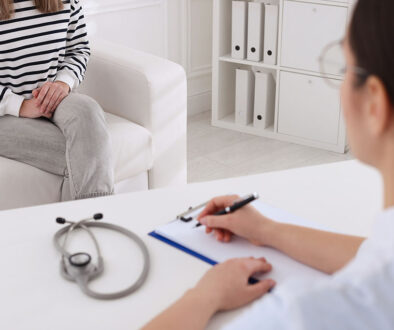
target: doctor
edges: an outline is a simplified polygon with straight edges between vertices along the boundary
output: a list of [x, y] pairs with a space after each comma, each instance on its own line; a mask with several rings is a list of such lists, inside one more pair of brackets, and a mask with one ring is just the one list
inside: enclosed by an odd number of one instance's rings
[[264, 217], [250, 206], [243, 208], [232, 214], [221, 216], [211, 216], [215, 211], [231, 204], [237, 196], [226, 196], [213, 199], [199, 216], [200, 222], [206, 226], [208, 232], [214, 230], [217, 239], [224, 242], [230, 241], [232, 235], [239, 235], [258, 245], [271, 246], [308, 265], [333, 275], [329, 278], [312, 283], [305, 283], [299, 280], [285, 283], [269, 294], [265, 293], [276, 284], [273, 280], [265, 280], [253, 285], [248, 285], [248, 278], [257, 271], [269, 272], [272, 266], [264, 259], [235, 259], [213, 267], [194, 288], [186, 292], [181, 299], [148, 324], [145, 329], [203, 329], [209, 320], [216, 312], [236, 308], [263, 296], [252, 307], [225, 329], [358, 329], [394, 329], [394, 18], [394, 0], [358, 0], [346, 38], [342, 44], [346, 60], [345, 77], [342, 86], [342, 103], [348, 131], [348, 136], [354, 155], [362, 161], [377, 168], [381, 173], [384, 183], [384, 210], [377, 218], [372, 235], [367, 239], [318, 231], [301, 227], [277, 223]]

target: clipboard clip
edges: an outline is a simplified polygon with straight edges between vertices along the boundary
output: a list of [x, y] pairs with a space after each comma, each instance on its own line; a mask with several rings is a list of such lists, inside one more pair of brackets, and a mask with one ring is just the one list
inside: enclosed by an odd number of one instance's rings
[[[195, 211], [207, 205], [209, 201], [206, 202], [195, 207], [190, 206], [187, 211], [184, 212], [178, 215], [176, 218], [177, 219], [187, 223], [193, 220], [193, 216], [188, 216]], [[235, 202], [243, 200], [242, 199], [241, 197], [239, 200], [235, 201]]]
[[190, 206], [187, 211], [184, 212], [178, 215], [176, 218], [184, 222], [189, 222], [193, 220], [193, 217], [189, 215], [199, 209], [206, 206], [208, 202], [203, 203], [195, 207]]

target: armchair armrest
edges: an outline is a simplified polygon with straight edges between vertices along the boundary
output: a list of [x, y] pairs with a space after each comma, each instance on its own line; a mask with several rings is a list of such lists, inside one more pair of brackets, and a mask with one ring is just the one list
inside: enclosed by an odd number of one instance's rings
[[79, 91], [92, 97], [99, 102], [105, 111], [127, 119], [146, 128], [151, 132], [153, 140], [153, 167], [149, 172], [149, 188], [155, 188], [186, 183], [186, 148], [187, 104], [187, 83], [185, 72], [181, 66], [165, 59], [128, 48], [120, 45], [102, 41], [95, 40], [91, 43], [92, 53], [85, 80], [80, 87]]

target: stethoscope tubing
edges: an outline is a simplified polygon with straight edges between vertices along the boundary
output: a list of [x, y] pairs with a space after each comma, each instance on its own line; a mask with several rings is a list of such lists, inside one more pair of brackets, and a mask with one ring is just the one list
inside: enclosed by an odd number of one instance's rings
[[[148, 275], [150, 267], [150, 257], [149, 252], [145, 244], [139, 236], [124, 228], [113, 224], [102, 222], [90, 222], [87, 220], [83, 220], [71, 224], [59, 230], [55, 235], [53, 240], [56, 247], [62, 255], [62, 268], [64, 265], [64, 258], [68, 258], [70, 255], [65, 248], [68, 238], [72, 231], [79, 229], [83, 229], [87, 231], [93, 240], [97, 250], [99, 262], [102, 262], [102, 258], [99, 245], [95, 237], [90, 228], [102, 228], [112, 230], [123, 234], [135, 242], [142, 252], [144, 262], [142, 271], [136, 281], [132, 285], [125, 289], [114, 293], [101, 293], [93, 291], [89, 287], [89, 280], [86, 276], [74, 279], [85, 294], [93, 298], [105, 300], [116, 299], [129, 295], [139, 289], [145, 281]], [[62, 245], [60, 243], [60, 239], [65, 233], [66, 235]]]

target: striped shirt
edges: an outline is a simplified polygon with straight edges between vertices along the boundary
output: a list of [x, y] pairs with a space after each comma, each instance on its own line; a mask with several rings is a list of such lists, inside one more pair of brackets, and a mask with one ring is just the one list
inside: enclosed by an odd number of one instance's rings
[[0, 116], [9, 115], [19, 116], [19, 110], [23, 100], [32, 98], [32, 91], [49, 81], [61, 81], [69, 85], [71, 90], [77, 87], [83, 80], [89, 58], [90, 52], [83, 12], [79, 0], [63, 0], [64, 8], [60, 11], [53, 13], [42, 13], [36, 9], [34, 1], [28, 0], [14, 0], [15, 14], [8, 20], [0, 21]]

